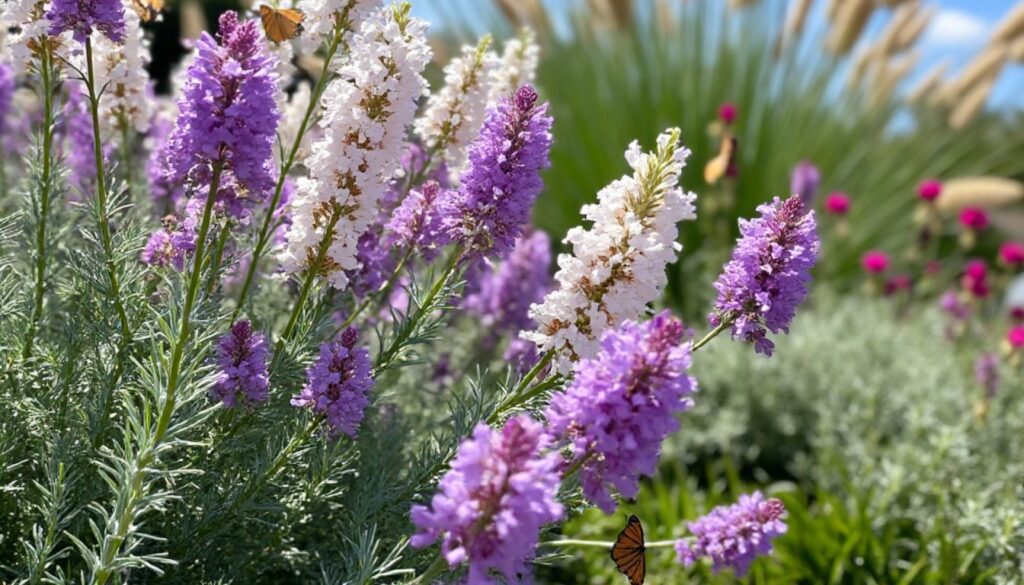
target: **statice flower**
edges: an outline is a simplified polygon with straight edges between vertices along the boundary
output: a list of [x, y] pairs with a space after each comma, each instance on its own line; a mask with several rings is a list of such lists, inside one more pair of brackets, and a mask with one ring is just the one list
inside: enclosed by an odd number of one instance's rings
[[443, 219], [439, 207], [440, 187], [437, 182], [429, 181], [422, 188], [412, 190], [402, 203], [395, 211], [386, 227], [389, 233], [389, 247], [394, 246], [400, 249], [414, 249], [420, 257], [429, 262], [435, 258], [440, 250], [448, 241], [448, 234], [443, 225]]
[[539, 60], [540, 49], [536, 41], [536, 37], [531, 28], [524, 27], [516, 38], [510, 39], [505, 43], [500, 61], [492, 71], [487, 102], [489, 108], [498, 105], [500, 101], [512, 95], [520, 87], [533, 84]]
[[2, 48], [4, 57], [9, 57], [10, 62], [16, 69], [18, 73], [23, 73], [33, 60], [35, 53], [34, 47], [38, 47], [38, 40], [47, 36], [51, 24], [46, 17], [47, 3], [43, 0], [4, 0], [0, 14], [0, 36], [5, 36]]
[[[100, 105], [100, 121], [104, 129], [132, 129], [140, 133], [147, 132], [151, 114], [151, 104], [154, 98], [150, 94], [150, 81], [146, 68], [150, 60], [149, 47], [140, 24], [140, 18], [133, 9], [124, 11], [124, 34], [122, 40], [116, 42], [105, 37], [94, 39], [95, 81], [97, 88], [105, 88]], [[78, 55], [75, 60], [80, 62], [78, 68], [85, 70], [84, 56]]]
[[544, 231], [537, 230], [520, 237], [506, 259], [496, 267], [486, 266], [476, 282], [475, 290], [466, 296], [462, 306], [472, 314], [479, 316], [482, 325], [495, 332], [508, 332], [515, 336], [521, 330], [532, 329], [535, 325], [529, 315], [529, 308], [534, 303], [540, 302], [551, 287], [550, 267], [551, 263], [551, 244], [548, 235]]
[[322, 344], [318, 358], [306, 372], [307, 380], [300, 393], [291, 400], [292, 406], [310, 409], [317, 414], [324, 416], [329, 435], [333, 437], [341, 433], [355, 439], [366, 408], [369, 404], [369, 394], [374, 384], [370, 355], [366, 348], [356, 347], [359, 332], [352, 327], [342, 333], [338, 341]]
[[791, 178], [790, 193], [798, 195], [806, 208], [812, 208], [816, 193], [821, 181], [821, 177], [818, 168], [809, 161], [804, 160], [797, 164], [792, 171]]
[[305, 18], [303, 22], [304, 31], [299, 40], [304, 51], [308, 53], [315, 52], [323, 42], [328, 42], [339, 24], [342, 28], [340, 32], [347, 36], [352, 31], [357, 30], [360, 23], [367, 18], [380, 3], [380, 0], [299, 0], [296, 7], [304, 12]]
[[717, 507], [696, 521], [688, 523], [688, 528], [695, 538], [691, 541], [685, 539], [677, 541], [676, 548], [679, 561], [689, 567], [702, 558], [708, 558], [712, 563], [712, 568], [715, 573], [731, 567], [739, 577], [745, 575], [750, 565], [757, 557], [771, 552], [773, 540], [786, 532], [787, 527], [784, 522], [785, 508], [781, 501], [773, 498], [767, 499], [759, 492], [741, 495], [736, 504]]
[[719, 294], [714, 310], [708, 318], [713, 326], [731, 325], [733, 336], [753, 343], [756, 352], [770, 356], [775, 345], [767, 336], [769, 331], [773, 333], [787, 332], [798, 306], [807, 295], [810, 272], [816, 262], [819, 244], [813, 211], [806, 212], [799, 197], [795, 195], [784, 201], [775, 198], [772, 203], [758, 206], [761, 217], [751, 220], [740, 220], [740, 238], [730, 260], [716, 282], [715, 287]]
[[400, 167], [400, 157], [407, 128], [414, 118], [418, 99], [426, 92], [427, 84], [421, 73], [431, 55], [426, 39], [426, 23], [409, 17], [405, 8], [389, 6], [376, 11], [366, 19], [350, 41], [348, 59], [323, 96], [322, 137], [314, 146], [312, 155], [306, 162], [311, 176], [299, 182], [291, 208], [292, 224], [281, 260], [287, 272], [297, 273], [309, 268], [325, 238], [330, 237], [324, 262], [317, 268], [335, 288], [343, 289], [348, 286], [350, 273], [361, 269], [357, 256], [359, 239], [375, 224], [381, 199]]
[[582, 461], [581, 481], [585, 496], [610, 514], [617, 508], [608, 486], [613, 486], [626, 499], [637, 495], [639, 475], [654, 475], [663, 439], [680, 428], [677, 415], [693, 406], [690, 397], [697, 389], [697, 382], [687, 373], [691, 363], [690, 343], [683, 343], [686, 334], [680, 321], [665, 310], [646, 323], [629, 321], [603, 335], [600, 352], [593, 359], [584, 359], [576, 364], [573, 382], [565, 391], [554, 396], [546, 412], [550, 434], [570, 441], [574, 461]]
[[45, 17], [50, 21], [49, 34], [56, 36], [69, 31], [71, 32], [75, 41], [84, 44], [94, 30], [98, 30], [110, 40], [117, 43], [124, 42], [126, 32], [124, 7], [121, 0], [52, 0]]
[[541, 352], [556, 350], [558, 370], [568, 372], [572, 360], [592, 357], [598, 353], [602, 333], [629, 319], [636, 319], [645, 311], [648, 304], [656, 300], [667, 283], [665, 267], [675, 261], [679, 246], [676, 242], [678, 221], [695, 219], [695, 195], [683, 192], [678, 186], [679, 176], [690, 151], [678, 145], [679, 129], [670, 129], [658, 137], [656, 153], [642, 153], [637, 142], [631, 143], [625, 157], [635, 172], [613, 182], [598, 193], [598, 203], [584, 206], [581, 213], [594, 224], [589, 230], [578, 226], [568, 232], [564, 243], [571, 245], [573, 254], [560, 254], [555, 277], [559, 287], [547, 295], [542, 303], [532, 306], [530, 315], [538, 324], [537, 329], [523, 335], [537, 344]]
[[548, 444], [542, 425], [524, 414], [509, 420], [499, 433], [481, 422], [471, 436], [462, 442], [450, 469], [440, 482], [439, 491], [428, 506], [415, 505], [411, 512], [412, 521], [419, 531], [410, 540], [413, 547], [425, 547], [440, 539], [442, 553], [451, 567], [469, 562], [468, 585], [483, 585], [494, 583], [491, 572], [499, 573], [510, 583], [522, 582], [520, 576], [528, 578], [531, 572], [528, 562], [533, 557], [540, 530], [545, 524], [559, 520], [563, 514], [563, 506], [556, 500], [560, 479], [558, 453], [543, 454]]
[[213, 165], [223, 164], [221, 187], [217, 194], [218, 200], [234, 217], [245, 217], [251, 205], [262, 201], [275, 184], [272, 154], [279, 114], [275, 100], [277, 85], [274, 61], [265, 54], [260, 27], [256, 21], [240, 22], [236, 13], [227, 11], [219, 19], [219, 43], [205, 31], [198, 39], [195, 59], [190, 66], [178, 105], [179, 114], [168, 143], [166, 159], [169, 181], [187, 184], [187, 191], [198, 193], [209, 183]]
[[444, 202], [445, 226], [452, 239], [463, 245], [476, 258], [492, 254], [502, 257], [509, 251], [528, 220], [535, 200], [544, 185], [538, 173], [550, 164], [548, 159], [551, 143], [551, 118], [546, 115], [547, 104], [537, 105], [537, 94], [531, 86], [525, 86], [518, 90], [513, 98], [503, 99], [496, 108], [490, 109], [480, 135], [469, 147], [469, 163], [460, 180], [459, 188], [448, 192]]
[[424, 114], [415, 121], [415, 132], [427, 149], [436, 149], [442, 153], [442, 158], [452, 172], [459, 172], [465, 160], [465, 151], [483, 123], [487, 101], [491, 73], [497, 65], [497, 56], [487, 50], [491, 39], [487, 36], [475, 46], [463, 46], [461, 56], [453, 59], [444, 69], [445, 84], [441, 91], [429, 97]]
[[234, 407], [237, 403], [238, 397], [243, 397], [247, 403], [254, 404], [265, 401], [269, 396], [269, 382], [267, 364], [268, 350], [266, 338], [262, 332], [253, 331], [250, 321], [244, 320], [234, 323], [229, 332], [220, 337], [217, 347], [218, 373], [216, 382], [212, 390], [214, 397], [220, 400], [228, 407]]

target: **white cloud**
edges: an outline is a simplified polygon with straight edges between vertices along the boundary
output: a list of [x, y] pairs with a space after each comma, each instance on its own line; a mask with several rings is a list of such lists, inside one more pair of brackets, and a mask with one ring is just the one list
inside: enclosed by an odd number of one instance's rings
[[953, 46], [960, 47], [978, 45], [984, 42], [987, 37], [990, 25], [985, 21], [968, 13], [951, 9], [945, 9], [939, 11], [932, 21], [927, 31], [924, 39], [927, 44], [935, 46]]

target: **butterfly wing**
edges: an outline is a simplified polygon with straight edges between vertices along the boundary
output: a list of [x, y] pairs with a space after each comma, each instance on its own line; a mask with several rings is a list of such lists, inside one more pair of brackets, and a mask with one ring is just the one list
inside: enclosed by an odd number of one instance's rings
[[272, 8], [266, 5], [261, 5], [259, 9], [263, 28], [268, 38], [275, 43], [280, 43], [297, 37], [302, 32], [302, 26], [305, 16], [302, 11], [295, 9], [280, 9]]
[[165, 0], [132, 0], [131, 5], [133, 9], [138, 15], [142, 21], [147, 22], [153, 21], [163, 9], [165, 5]]
[[643, 585], [646, 573], [646, 565], [644, 535], [642, 524], [636, 516], [631, 515], [626, 526], [619, 534], [611, 550], [611, 558], [615, 562], [617, 570], [628, 577], [630, 585]]

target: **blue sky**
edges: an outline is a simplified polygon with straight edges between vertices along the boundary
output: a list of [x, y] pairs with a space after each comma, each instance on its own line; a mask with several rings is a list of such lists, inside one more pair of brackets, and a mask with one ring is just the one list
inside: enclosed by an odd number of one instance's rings
[[[954, 74], [982, 48], [1001, 19], [1017, 4], [1024, 0], [924, 0], [923, 5], [936, 7], [938, 11], [918, 47], [921, 51], [921, 60], [916, 70], [909, 76], [907, 84], [911, 85], [935, 65], [945, 60], [951, 63], [946, 75]], [[1024, 64], [1009, 64], [1004, 69], [989, 101], [989, 108], [1024, 108]], [[443, 22], [446, 13], [472, 10], [491, 3], [490, 0], [420, 0], [413, 2], [413, 13], [436, 24]], [[891, 11], [878, 10], [870, 23], [867, 36], [877, 35]], [[584, 4], [584, 0], [542, 0], [554, 12], [565, 11], [566, 7]], [[826, 0], [814, 0], [816, 10], [810, 26], [823, 24], [823, 6]], [[653, 0], [633, 0], [639, 5]]]

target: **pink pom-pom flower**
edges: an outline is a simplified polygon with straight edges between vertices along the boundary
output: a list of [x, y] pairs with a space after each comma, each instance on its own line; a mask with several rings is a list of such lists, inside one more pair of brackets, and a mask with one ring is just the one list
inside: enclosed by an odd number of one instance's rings
[[884, 273], [888, 268], [890, 263], [889, 256], [884, 252], [876, 250], [872, 250], [864, 254], [861, 259], [861, 265], [865, 272], [872, 275], [878, 275]]

